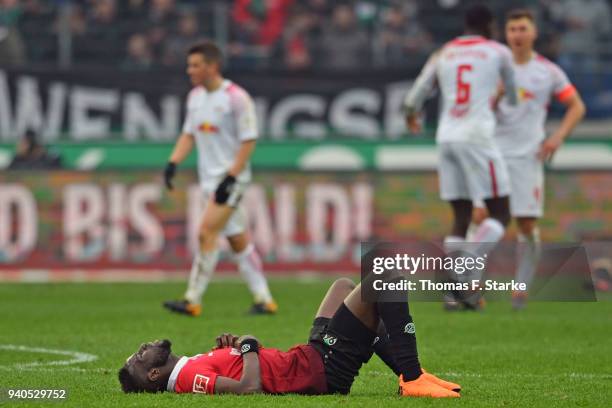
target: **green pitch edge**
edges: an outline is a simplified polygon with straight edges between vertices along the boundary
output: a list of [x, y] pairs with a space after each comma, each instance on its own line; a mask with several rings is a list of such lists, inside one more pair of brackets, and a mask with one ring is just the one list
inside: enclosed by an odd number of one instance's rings
[[[297, 141], [286, 141], [282, 142], [260, 141], [252, 159], [254, 168], [264, 170], [341, 171], [375, 170], [392, 171], [416, 170], [421, 171], [435, 170], [437, 159], [434, 142], [430, 139], [409, 140], [377, 142], [371, 141], [338, 141], [332, 140], [321, 142]], [[158, 169], [164, 165], [172, 149], [172, 144], [160, 143], [141, 143], [109, 142], [80, 144], [70, 143], [58, 143], [53, 145], [53, 149], [61, 155], [65, 168], [78, 170], [147, 169]], [[557, 154], [551, 168], [566, 170], [586, 169], [612, 169], [612, 141], [577, 140], [568, 142]], [[0, 144], [0, 168], [6, 168], [13, 155], [14, 145]], [[196, 154], [191, 154], [181, 167], [196, 167]]]

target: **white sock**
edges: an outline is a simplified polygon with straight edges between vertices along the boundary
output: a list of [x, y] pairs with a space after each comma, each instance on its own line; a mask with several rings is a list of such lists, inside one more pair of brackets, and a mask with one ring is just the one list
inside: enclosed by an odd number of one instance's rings
[[[453, 255], [453, 257], [464, 256], [463, 252], [464, 246], [466, 242], [465, 238], [458, 236], [451, 235], [445, 237], [443, 247], [444, 251], [447, 256]], [[465, 278], [463, 275], [454, 272], [448, 271], [446, 272], [450, 274], [450, 278], [454, 280], [461, 281]]]
[[216, 249], [209, 252], [201, 252], [195, 256], [192, 266], [187, 290], [184, 297], [188, 301], [193, 304], [200, 304], [201, 300], [216, 267], [219, 257], [219, 251]]
[[234, 254], [235, 260], [238, 266], [238, 268], [243, 278], [246, 282], [254, 298], [255, 303], [269, 303], [273, 300], [265, 277], [262, 270], [262, 262], [260, 257], [253, 244], [249, 244], [242, 252]]
[[474, 223], [475, 222], [471, 222], [469, 226], [467, 231], [465, 240], [467, 241], [471, 241], [475, 235], [477, 230], [478, 230], [479, 225]]
[[517, 257], [516, 281], [519, 283], [525, 283], [528, 291], [535, 274], [541, 255], [541, 248], [540, 233], [538, 228], [535, 228], [530, 236], [519, 233], [517, 237], [518, 244]]
[[453, 252], [462, 250], [465, 242], [467, 242], [465, 238], [459, 236], [449, 235], [444, 238], [443, 248], [446, 254]]
[[[505, 228], [499, 221], [493, 218], [486, 218], [478, 227], [472, 238], [468, 242], [472, 244], [467, 246], [468, 251], [476, 257], [486, 258], [486, 257], [503, 237], [505, 233]], [[485, 270], [477, 269], [471, 273], [470, 279], [481, 280]]]
[[505, 231], [504, 226], [497, 220], [493, 218], [486, 218], [478, 227], [475, 233], [468, 242], [474, 243], [478, 242], [487, 243], [496, 243], [503, 238]]

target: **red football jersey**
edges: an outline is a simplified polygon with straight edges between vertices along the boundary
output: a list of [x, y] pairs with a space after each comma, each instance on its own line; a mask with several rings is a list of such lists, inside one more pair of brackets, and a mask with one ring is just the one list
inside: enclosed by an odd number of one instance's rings
[[[321, 356], [315, 349], [308, 345], [298, 345], [285, 352], [271, 348], [261, 348], [259, 352], [261, 383], [264, 392], [274, 394], [294, 393], [305, 394], [324, 394], [327, 390], [326, 379]], [[182, 357], [177, 364], [171, 374], [168, 384], [168, 391], [173, 391], [179, 393], [193, 393], [214, 394], [216, 378], [220, 376], [240, 380], [242, 374], [243, 362], [240, 353], [237, 349], [227, 347], [191, 357]]]

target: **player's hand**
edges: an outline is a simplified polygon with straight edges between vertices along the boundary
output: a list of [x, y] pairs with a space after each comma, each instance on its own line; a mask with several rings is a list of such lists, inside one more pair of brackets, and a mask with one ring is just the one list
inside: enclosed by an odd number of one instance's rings
[[232, 175], [228, 174], [220, 183], [217, 188], [215, 192], [215, 202], [218, 204], [226, 204], [232, 192], [234, 186], [236, 182], [236, 178]]
[[236, 343], [238, 339], [238, 336], [229, 333], [225, 333], [223, 334], [222, 334], [216, 338], [216, 348], [219, 349], [227, 347], [235, 347]]
[[421, 133], [422, 129], [420, 118], [416, 114], [413, 114], [406, 116], [406, 125], [409, 131], [413, 134], [417, 134]]
[[558, 149], [561, 146], [562, 142], [558, 137], [552, 136], [543, 141], [543, 142], [538, 153], [538, 158], [543, 161], [547, 161], [551, 160], [554, 154]]
[[176, 164], [172, 162], [168, 162], [164, 171], [164, 181], [166, 186], [168, 190], [173, 190], [173, 186], [172, 181], [176, 173]]

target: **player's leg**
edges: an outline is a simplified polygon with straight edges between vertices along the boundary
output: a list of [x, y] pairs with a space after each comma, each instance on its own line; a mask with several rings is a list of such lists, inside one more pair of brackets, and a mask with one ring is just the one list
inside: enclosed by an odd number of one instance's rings
[[246, 282], [249, 289], [253, 296], [254, 303], [250, 311], [251, 314], [275, 314], [278, 308], [272, 297], [267, 281], [262, 268], [262, 261], [254, 245], [250, 242], [245, 223], [239, 208], [229, 221], [226, 227], [228, 234], [227, 238], [233, 252], [233, 256], [241, 275]]
[[381, 329], [380, 324], [381, 320], [384, 325], [388, 342], [386, 346], [393, 357], [394, 365], [393, 370], [399, 372], [400, 378], [400, 393], [405, 396], [459, 397], [458, 393], [450, 390], [432, 381], [435, 377], [429, 374], [424, 374], [419, 363], [416, 341], [415, 326], [409, 311], [407, 290], [404, 294], [406, 301], [400, 302], [373, 301], [369, 302], [364, 301], [360, 284], [347, 296], [337, 313], [330, 323], [331, 330], [337, 325], [341, 327], [343, 319], [357, 318], [372, 334]]
[[225, 225], [232, 214], [234, 209], [232, 207], [215, 203], [212, 197], [207, 197], [208, 199], [198, 233], [198, 238], [199, 250], [196, 254], [193, 261], [187, 288], [184, 296], [184, 300], [164, 302], [164, 307], [175, 312], [193, 316], [198, 316], [201, 312], [201, 300], [216, 267], [219, 258], [218, 241], [219, 236]]
[[[322, 331], [329, 323], [331, 319], [342, 305], [346, 297], [354, 290], [356, 286], [354, 282], [347, 278], [340, 278], [333, 282], [322, 301], [317, 311], [313, 325], [313, 331]], [[379, 320], [377, 331], [372, 347], [376, 355], [395, 373], [399, 376], [400, 372], [389, 348], [388, 334], [383, 323]]]
[[541, 244], [539, 230], [537, 226], [537, 218], [533, 217], [517, 217], [516, 220], [518, 230], [517, 239], [518, 243], [517, 258], [517, 268], [515, 278], [518, 283], [524, 283], [528, 289], [524, 291], [515, 291], [512, 295], [512, 303], [515, 310], [522, 309], [525, 305], [529, 289], [535, 275], [541, 255]]
[[468, 228], [466, 236], [466, 242], [472, 239], [481, 223], [489, 216], [486, 206], [483, 200], [473, 200], [473, 209], [471, 218], [471, 222]]
[[333, 282], [320, 304], [315, 316], [315, 319], [322, 318], [327, 319], [331, 319], [343, 303], [345, 298], [354, 290], [356, 286], [354, 282], [347, 278], [340, 278]]
[[439, 159], [438, 168], [440, 195], [440, 198], [450, 203], [453, 215], [453, 222], [450, 234], [444, 238], [444, 248], [447, 253], [451, 253], [462, 248], [471, 219], [472, 213], [472, 202], [470, 198], [469, 190], [457, 152], [460, 147], [458, 143], [444, 143], [439, 146]]
[[537, 224], [537, 219], [543, 215], [544, 173], [542, 163], [536, 158], [506, 158], [512, 187], [512, 192], [510, 198], [510, 208], [512, 216], [515, 217], [518, 231], [517, 236], [518, 245], [517, 256], [517, 267], [515, 278], [519, 283], [526, 283], [527, 291], [513, 292], [512, 297], [513, 308], [517, 310], [525, 306], [528, 291], [537, 269], [541, 253], [541, 245], [539, 231]]
[[[482, 221], [470, 242], [496, 243], [501, 239], [510, 220], [509, 196], [510, 192], [510, 182], [505, 161], [496, 146], [483, 146], [473, 145], [465, 149], [461, 157], [464, 168], [472, 171], [466, 171], [471, 195], [473, 199], [484, 199], [488, 213], [488, 217]], [[484, 253], [489, 252], [485, 249]]]

